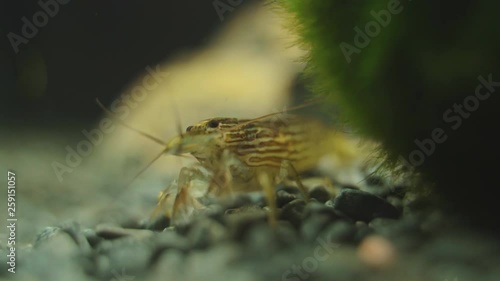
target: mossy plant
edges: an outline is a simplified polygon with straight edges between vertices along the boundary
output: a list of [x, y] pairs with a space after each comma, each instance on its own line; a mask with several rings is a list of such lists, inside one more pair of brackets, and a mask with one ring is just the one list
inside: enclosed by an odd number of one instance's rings
[[498, 112], [500, 85], [500, 26], [497, 20], [500, 4], [494, 1], [413, 1], [383, 0], [361, 1], [335, 0], [278, 0], [278, 4], [291, 16], [290, 26], [300, 37], [299, 43], [309, 50], [306, 73], [313, 80], [312, 91], [340, 107], [343, 117], [363, 134], [381, 142], [388, 157], [386, 163], [402, 163], [415, 169], [427, 183], [434, 185], [442, 204], [488, 226], [498, 226], [498, 219], [489, 217], [499, 209], [497, 200], [491, 193], [500, 185], [496, 175], [499, 140], [496, 131], [500, 122]]

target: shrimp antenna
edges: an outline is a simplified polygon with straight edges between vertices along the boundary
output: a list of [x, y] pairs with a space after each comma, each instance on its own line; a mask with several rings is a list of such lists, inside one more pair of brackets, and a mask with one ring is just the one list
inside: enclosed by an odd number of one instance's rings
[[313, 100], [304, 104], [288, 108], [288, 109], [281, 111], [268, 114], [261, 116], [239, 124], [236, 126], [229, 128], [232, 130], [243, 127], [244, 126], [248, 124], [271, 117], [277, 115], [281, 114], [284, 112], [297, 110], [306, 107], [319, 103], [322, 99], [316, 99], [318, 100]]
[[124, 122], [120, 119], [113, 113], [109, 110], [100, 102], [98, 98], [96, 98], [96, 102], [101, 109], [108, 115], [118, 122], [123, 126], [131, 130], [136, 132], [141, 135], [161, 145], [166, 146], [167, 144], [162, 140], [145, 132], [135, 128], [131, 126]]
[[179, 112], [177, 106], [174, 104], [173, 103], [172, 110], [172, 111], [174, 114], [177, 132], [180, 135], [184, 134], [183, 133], [183, 131]]
[[[147, 133], [133, 127], [124, 122], [120, 119], [113, 113], [109, 110], [100, 102], [98, 98], [96, 98], [96, 101], [99, 107], [108, 115], [125, 127], [163, 146], [166, 148], [169, 145], [162, 140]], [[132, 178], [128, 185], [129, 185], [134, 181], [148, 169], [154, 162], [160, 158], [162, 154], [167, 150], [165, 148], [164, 150], [156, 156], [143, 168]], [[180, 129], [180, 122], [177, 122], [179, 126], [178, 125], [178, 129]], [[188, 156], [182, 155], [177, 155], [182, 157], [186, 157]]]
[[132, 182], [145, 172], [149, 167], [161, 157], [164, 152], [164, 150], [156, 156], [144, 167], [132, 178], [130, 182]]
[[[184, 137], [181, 121], [180, 115], [177, 107], [175, 103], [175, 102], [172, 101], [173, 105], [172, 106], [172, 111], [174, 114], [175, 121], [175, 125], [177, 130], [178, 135], [182, 138]], [[182, 142], [181, 142], [176, 149], [178, 149], [175, 151], [181, 151], [182, 149]], [[175, 154], [177, 154], [176, 152]]]

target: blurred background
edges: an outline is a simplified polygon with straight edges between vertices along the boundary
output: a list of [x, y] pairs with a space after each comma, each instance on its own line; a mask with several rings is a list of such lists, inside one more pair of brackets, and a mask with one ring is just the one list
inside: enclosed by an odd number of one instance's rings
[[[309, 96], [303, 76], [305, 52], [295, 44], [297, 40], [285, 26], [283, 15], [261, 0], [188, 0], [182, 1], [78, 0], [18, 0], [0, 2], [0, 193], [0, 221], [7, 221], [7, 170], [16, 172], [17, 249], [29, 250], [37, 233], [47, 227], [75, 221], [84, 229], [94, 229], [99, 224], [116, 224], [130, 229], [149, 217], [156, 205], [158, 193], [178, 177], [180, 169], [196, 162], [192, 157], [162, 156], [139, 176], [135, 176], [164, 150], [161, 145], [107, 118], [95, 99], [114, 112], [118, 120], [167, 142], [188, 126], [206, 118], [219, 117], [253, 118], [302, 104]], [[326, 53], [317, 58], [332, 74], [321, 75], [332, 88], [335, 95], [354, 98], [350, 110], [365, 117], [367, 128], [375, 130], [388, 129], [389, 146], [405, 142], [413, 150], [414, 131], [428, 137], [429, 133], [410, 126], [392, 109], [396, 108], [418, 124], [422, 120], [410, 110], [417, 106], [424, 117], [430, 108], [440, 113], [453, 102], [436, 103], [432, 97], [444, 93], [469, 95], [471, 87], [477, 85], [475, 73], [494, 73], [496, 50], [482, 30], [495, 30], [494, 13], [487, 2], [441, 1], [435, 5], [413, 0], [414, 8], [406, 11], [360, 56], [349, 66]], [[373, 223], [356, 222], [335, 224], [312, 217], [301, 231], [332, 224], [327, 229], [347, 239], [318, 273], [328, 272], [340, 280], [400, 280], [404, 278], [417, 281], [422, 272], [425, 280], [498, 280], [498, 272], [489, 270], [497, 267], [499, 243], [454, 227], [463, 225], [436, 208], [431, 199], [410, 192], [389, 202], [404, 211], [403, 219], [392, 221], [382, 218]], [[483, 219], [495, 223], [497, 203], [491, 193], [497, 183], [495, 166], [480, 158], [495, 159], [496, 146], [494, 104], [485, 110], [479, 111], [458, 134], [425, 163], [432, 163], [429, 169], [444, 178], [445, 198], [465, 210], [491, 205]], [[305, 21], [323, 31], [317, 34], [328, 50], [339, 41], [352, 39], [354, 26], [372, 19], [369, 9], [381, 10], [394, 1], [326, 1], [289, 2], [319, 21]], [[328, 178], [348, 190], [352, 187], [366, 188], [369, 169], [363, 164], [368, 153], [349, 140], [341, 149], [349, 157], [321, 159], [318, 171], [305, 177]], [[310, 257], [311, 245], [297, 239], [296, 249], [273, 255], [276, 248], [267, 246], [272, 240], [248, 240], [250, 247], [234, 250], [246, 254], [259, 251], [256, 260], [270, 271], [289, 269], [293, 258]], [[197, 255], [191, 255], [186, 267], [161, 265], [158, 276], [166, 276], [176, 270], [197, 268], [202, 280], [207, 280], [206, 271], [213, 270], [219, 280], [217, 261], [210, 253], [201, 264]], [[388, 261], [399, 251], [399, 267], [392, 279], [380, 274], [385, 265], [378, 264], [380, 249], [388, 251]], [[370, 184], [374, 193], [388, 187], [395, 193], [408, 185], [374, 176]], [[69, 260], [63, 248], [63, 255], [53, 259], [42, 254], [36, 272], [50, 273], [55, 263]], [[366, 244], [369, 250], [346, 241], [365, 241], [371, 232], [388, 238]], [[357, 256], [365, 251], [375, 254], [374, 267], [363, 267]], [[363, 201], [348, 203], [353, 210], [375, 212]], [[0, 226], [0, 252], [5, 251], [8, 229]], [[232, 268], [236, 256], [220, 250]], [[481, 55], [463, 58], [461, 51], [447, 52], [454, 48]], [[244, 269], [257, 274], [265, 273], [252, 264]], [[78, 275], [72, 266], [65, 270], [72, 278]], [[135, 250], [123, 258], [133, 264]], [[466, 199], [466, 204], [457, 203], [455, 193]], [[484, 184], [484, 169], [491, 184]], [[464, 28], [469, 13], [471, 27]], [[408, 103], [399, 106], [400, 96]], [[477, 32], [477, 26], [489, 27]], [[473, 86], [463, 87], [463, 80]], [[338, 108], [329, 104], [330, 111]]]
[[[23, 16], [33, 22], [33, 14], [44, 9], [35, 1], [23, 0], [21, 1], [2, 1], [1, 18], [2, 43], [1, 48], [2, 70], [2, 92], [3, 96], [2, 119], [13, 123], [41, 126], [49, 126], [79, 123], [88, 124], [89, 120], [97, 120], [101, 113], [91, 98], [97, 96], [107, 99], [111, 99], [119, 95], [130, 82], [144, 71], [145, 66], [158, 63], [181, 52], [201, 46], [207, 43], [209, 39], [223, 24], [209, 1], [185, 1], [178, 3], [171, 1], [160, 2], [156, 1], [69, 1], [65, 5], [59, 4], [59, 9], [36, 34], [28, 43], [19, 45], [17, 55], [6, 35], [11, 32], [22, 36]], [[232, 17], [228, 12], [227, 18]]]
[[[103, 111], [95, 103], [96, 97], [107, 107], [119, 113], [123, 121], [166, 141], [177, 134], [177, 123], [183, 128], [200, 120], [217, 116], [229, 116], [249, 118], [282, 110], [290, 103], [290, 92], [305, 92], [296, 78], [304, 66], [298, 62], [303, 53], [296, 47], [292, 47], [294, 40], [274, 13], [260, 1], [243, 1], [234, 7], [223, 1], [69, 1], [65, 4], [50, 0], [51, 5], [43, 7], [35, 1], [1, 1], [0, 83], [1, 103], [0, 171], [14, 170], [17, 175], [17, 215], [19, 219], [18, 241], [28, 244], [42, 227], [76, 219], [86, 225], [119, 220], [132, 217], [146, 217], [155, 205], [157, 194], [179, 173], [179, 168], [190, 164], [193, 160], [169, 156], [160, 158], [143, 175], [131, 182], [135, 175], [162, 150], [161, 146], [136, 133], [117, 124], [102, 124]], [[0, 220], [5, 218], [6, 200], [0, 200]], [[52, 14], [45, 18], [39, 13], [46, 10]], [[6, 231], [1, 229], [0, 240], [5, 239]], [[136, 94], [137, 86], [145, 91]]]

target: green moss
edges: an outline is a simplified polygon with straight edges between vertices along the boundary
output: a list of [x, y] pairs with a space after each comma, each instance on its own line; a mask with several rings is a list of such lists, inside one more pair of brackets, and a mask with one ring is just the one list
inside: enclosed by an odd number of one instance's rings
[[[456, 104], [462, 104], [466, 97], [474, 96], [476, 88], [480, 83], [478, 76], [487, 77], [491, 74], [494, 81], [500, 81], [500, 26], [496, 21], [496, 14], [500, 9], [500, 3], [492, 1], [400, 1], [401, 13], [391, 14], [391, 21], [374, 36], [366, 46], [356, 45], [354, 39], [356, 34], [355, 27], [364, 30], [366, 25], [375, 19], [372, 13], [388, 9], [388, 4], [396, 1], [378, 0], [368, 1], [322, 0], [309, 1], [299, 0], [282, 0], [278, 3], [292, 15], [292, 27], [300, 36], [300, 43], [310, 51], [307, 61], [306, 74], [313, 79], [312, 88], [315, 93], [340, 107], [344, 118], [365, 135], [382, 142], [390, 164], [402, 158], [409, 160], [410, 154], [419, 149], [414, 141], [432, 138], [432, 131], [441, 127], [447, 138], [445, 142], [436, 145], [434, 151], [424, 157], [423, 163], [415, 165], [426, 181], [437, 185], [438, 194], [455, 209], [471, 215], [476, 219], [497, 209], [496, 202], [488, 193], [498, 182], [495, 169], [487, 161], [497, 161], [499, 139], [495, 132], [500, 120], [497, 111], [499, 100], [494, 93], [466, 118], [462, 117], [462, 124], [455, 129], [456, 123], [445, 118], [444, 114]], [[344, 42], [358, 49], [359, 53], [353, 53], [347, 60], [340, 46]]]

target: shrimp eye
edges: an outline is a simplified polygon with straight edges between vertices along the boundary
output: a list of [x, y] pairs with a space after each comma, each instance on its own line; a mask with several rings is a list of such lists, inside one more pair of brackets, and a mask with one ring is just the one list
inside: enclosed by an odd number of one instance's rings
[[207, 126], [210, 128], [217, 128], [219, 124], [219, 121], [213, 120], [212, 120], [208, 122]]
[[190, 130], [194, 127], [193, 126], [189, 126], [186, 128], [186, 132], [192, 131]]

